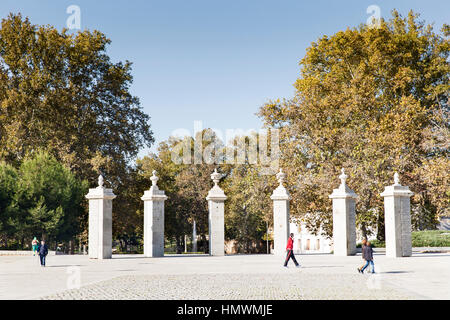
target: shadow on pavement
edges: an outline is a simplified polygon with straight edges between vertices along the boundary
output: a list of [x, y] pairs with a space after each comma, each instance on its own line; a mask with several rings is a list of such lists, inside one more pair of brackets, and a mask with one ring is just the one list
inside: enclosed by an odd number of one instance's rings
[[301, 269], [309, 269], [324, 268], [344, 268], [344, 266], [305, 266], [307, 267], [303, 266], [302, 265]]
[[87, 265], [46, 265], [46, 268], [60, 268], [75, 267], [80, 267], [85, 266]]
[[122, 260], [141, 259], [153, 259], [172, 258], [178, 258], [183, 257], [187, 258], [194, 257], [208, 257], [210, 256], [206, 254], [200, 255], [202, 254], [193, 254], [191, 255], [181, 254], [179, 255], [165, 255], [162, 257], [145, 257], [144, 255], [140, 255], [126, 256], [125, 255], [117, 256], [113, 255], [112, 258], [114, 260]]
[[411, 271], [388, 271], [386, 272], [379, 272], [379, 274], [399, 274], [410, 273], [414, 273]]

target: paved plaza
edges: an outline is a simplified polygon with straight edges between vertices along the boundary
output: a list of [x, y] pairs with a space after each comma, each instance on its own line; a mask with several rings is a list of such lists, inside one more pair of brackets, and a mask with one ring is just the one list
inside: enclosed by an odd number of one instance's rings
[[[94, 260], [82, 255], [48, 255], [47, 268], [40, 268], [37, 257], [29, 256], [0, 256], [0, 299], [188, 299], [269, 299], [273, 300], [304, 299], [450, 299], [450, 253], [414, 253], [412, 257], [393, 259], [380, 254], [374, 255], [377, 274], [359, 274], [356, 269], [362, 262], [361, 256], [337, 257], [327, 254], [297, 255], [303, 268], [296, 268], [291, 263], [288, 269], [282, 266], [283, 258], [270, 255], [233, 255], [221, 257], [180, 255], [157, 258], [145, 258], [139, 255], [114, 255], [112, 260]], [[78, 278], [82, 284], [80, 288], [74, 287]]]

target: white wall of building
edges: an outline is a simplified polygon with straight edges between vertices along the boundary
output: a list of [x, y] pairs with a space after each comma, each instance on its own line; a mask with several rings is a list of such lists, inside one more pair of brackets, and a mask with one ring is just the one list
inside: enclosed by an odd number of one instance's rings
[[310, 233], [303, 222], [299, 222], [297, 220], [290, 223], [290, 232], [294, 234], [294, 253], [298, 254], [317, 253], [329, 253], [333, 250], [332, 245], [332, 240], [320, 235], [315, 235]]

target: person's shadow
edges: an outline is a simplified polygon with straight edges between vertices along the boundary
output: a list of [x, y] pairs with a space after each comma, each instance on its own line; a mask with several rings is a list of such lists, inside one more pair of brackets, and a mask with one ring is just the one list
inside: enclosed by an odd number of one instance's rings
[[379, 272], [379, 274], [401, 274], [408, 273], [412, 273], [412, 271], [387, 271], [385, 272]]
[[48, 265], [45, 267], [50, 268], [60, 268], [75, 267], [81, 267], [86, 265], [50, 265], [50, 266]]

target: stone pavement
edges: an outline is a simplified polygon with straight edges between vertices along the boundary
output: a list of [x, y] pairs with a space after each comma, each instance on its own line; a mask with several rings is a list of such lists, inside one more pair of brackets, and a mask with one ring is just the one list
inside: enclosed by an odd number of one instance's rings
[[[47, 268], [40, 268], [37, 256], [0, 256], [0, 299], [214, 299], [450, 299], [450, 253], [415, 253], [412, 257], [395, 259], [376, 254], [375, 259], [376, 274], [359, 274], [355, 268], [362, 263], [361, 256], [344, 257], [322, 254], [296, 255], [303, 267], [298, 269], [291, 264], [287, 269], [282, 267], [283, 259], [272, 255], [235, 255], [220, 257], [182, 255], [159, 258], [145, 258], [140, 255], [114, 255], [112, 260], [91, 260], [86, 256], [79, 255], [69, 256], [48, 256]], [[73, 288], [74, 280], [77, 273], [80, 273], [81, 289]]]

